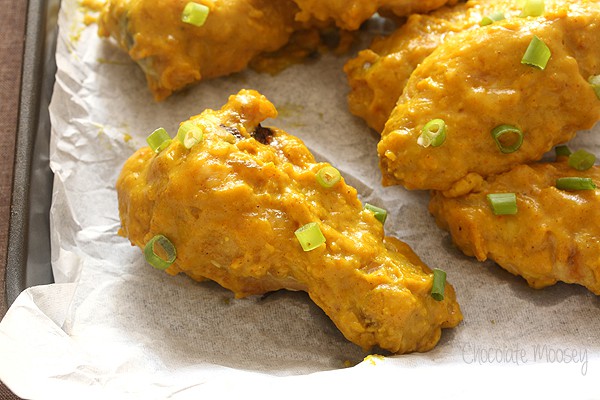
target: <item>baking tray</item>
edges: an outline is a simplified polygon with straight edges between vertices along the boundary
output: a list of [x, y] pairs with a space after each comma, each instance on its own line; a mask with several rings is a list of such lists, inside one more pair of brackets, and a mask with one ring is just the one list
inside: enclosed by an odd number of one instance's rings
[[50, 122], [48, 108], [52, 93], [56, 70], [55, 53], [57, 33], [57, 18], [60, 0], [48, 0], [46, 1], [29, 1], [28, 6], [23, 61], [16, 146], [10, 215], [5, 279], [7, 304], [10, 306], [21, 292], [28, 287], [43, 284], [53, 283], [51, 264], [49, 213], [52, 196], [52, 187], [53, 175], [49, 167]]

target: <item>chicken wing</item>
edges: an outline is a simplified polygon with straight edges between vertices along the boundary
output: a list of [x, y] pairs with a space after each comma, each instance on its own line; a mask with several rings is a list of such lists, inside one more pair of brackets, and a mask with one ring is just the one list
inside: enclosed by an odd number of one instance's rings
[[150, 89], [157, 100], [164, 99], [173, 92], [199, 80], [226, 75], [244, 69], [250, 60], [258, 54], [277, 50], [287, 43], [293, 31], [301, 26], [295, 20], [295, 15], [298, 10], [292, 0], [241, 0], [203, 1], [210, 11], [204, 25], [197, 26], [182, 22], [181, 16], [187, 1], [179, 0], [108, 0], [99, 18], [99, 35], [107, 37], [112, 36], [143, 69]]
[[[600, 183], [600, 167], [596, 166], [587, 171], [581, 172], [569, 167], [566, 161], [518, 166], [510, 171], [482, 182], [472, 193], [454, 198], [445, 197], [441, 192], [433, 192], [429, 208], [439, 226], [449, 231], [455, 244], [467, 255], [474, 256], [481, 261], [492, 259], [507, 271], [525, 278], [530, 286], [540, 289], [560, 281], [583, 285], [595, 294], [600, 295], [600, 213], [600, 189], [571, 191], [556, 189], [557, 178], [574, 177], [591, 178], [593, 182]], [[495, 193], [516, 193], [518, 212], [514, 215], [494, 215], [486, 196]]]
[[[447, 283], [442, 302], [431, 298], [432, 274], [407, 245], [394, 238], [384, 238], [383, 224], [358, 201], [356, 190], [341, 180], [328, 189], [317, 182], [316, 173], [329, 164], [317, 162], [299, 139], [275, 128], [263, 128], [259, 122], [276, 115], [275, 107], [257, 92], [244, 90], [235, 96], [219, 111], [208, 110], [190, 119], [192, 124], [203, 131], [203, 141], [187, 150], [177, 139], [158, 154], [146, 147], [139, 150], [126, 162], [117, 183], [122, 234], [142, 249], [155, 235], [162, 234], [176, 247], [177, 259], [165, 272], [173, 275], [182, 272], [197, 280], [210, 279], [231, 290], [239, 297], [260, 294], [280, 289], [307, 291], [314, 302], [322, 308], [349, 340], [366, 349], [375, 346], [397, 353], [429, 350], [438, 342], [442, 328], [455, 327], [463, 319], [452, 287]], [[295, 236], [295, 230], [310, 223], [316, 223], [326, 241], [310, 251], [305, 251]]]
[[294, 0], [300, 8], [300, 12], [296, 16], [296, 20], [307, 22], [313, 19], [326, 22], [331, 20], [335, 21], [336, 25], [347, 30], [355, 30], [359, 28], [361, 24], [372, 16], [380, 9], [386, 10], [398, 16], [407, 16], [413, 13], [426, 12], [439, 8], [446, 4], [456, 4], [458, 0], [374, 0]]
[[358, 56], [348, 61], [344, 67], [351, 89], [348, 99], [351, 112], [365, 120], [367, 124], [378, 132], [382, 131], [386, 122], [403, 91], [410, 76], [417, 66], [443, 42], [458, 32], [479, 27], [482, 19], [497, 12], [501, 12], [507, 17], [516, 16], [521, 12], [516, 0], [471, 0], [466, 3], [461, 3], [453, 7], [443, 7], [429, 14], [414, 14], [390, 36], [376, 38], [368, 49], [360, 51]]
[[[461, 32], [448, 39], [421, 63], [412, 74], [403, 93], [385, 126], [378, 149], [385, 184], [401, 184], [410, 189], [450, 190], [457, 181], [472, 175], [487, 176], [509, 170], [512, 166], [537, 160], [554, 145], [568, 141], [579, 130], [591, 128], [600, 117], [600, 101], [587, 79], [600, 73], [600, 5], [598, 1], [569, 1], [549, 10], [542, 17], [510, 18], [478, 29]], [[427, 146], [418, 139], [428, 121], [443, 119], [447, 130], [445, 143], [437, 147]], [[524, 64], [522, 58], [536, 37], [548, 47], [552, 55], [544, 69]], [[519, 148], [516, 135], [507, 143], [500, 143], [506, 138], [495, 140], [491, 132], [505, 124], [522, 131], [523, 139]]]

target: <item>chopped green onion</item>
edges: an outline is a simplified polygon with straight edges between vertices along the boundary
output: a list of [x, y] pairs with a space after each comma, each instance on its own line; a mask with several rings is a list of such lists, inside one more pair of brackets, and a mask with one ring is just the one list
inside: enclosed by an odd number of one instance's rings
[[[147, 262], [157, 269], [161, 270], [165, 270], [171, 265], [172, 265], [176, 258], [176, 249], [170, 240], [164, 236], [159, 234], [153, 237], [146, 245], [144, 249], [144, 255]], [[155, 252], [155, 245], [159, 245], [164, 251], [166, 258], [162, 258]]]
[[526, 0], [521, 12], [520, 17], [536, 17], [541, 16], [544, 12], [545, 8], [545, 4], [544, 0]]
[[327, 166], [320, 169], [316, 174], [316, 179], [319, 184], [323, 187], [328, 188], [332, 187], [336, 184], [341, 180], [341, 175], [339, 171], [335, 168], [331, 166]]
[[424, 147], [428, 147], [430, 146], [437, 147], [443, 144], [446, 139], [446, 135], [447, 129], [445, 121], [442, 119], [433, 119], [426, 124], [422, 129], [422, 132], [417, 141], [418, 144]]
[[177, 137], [182, 144], [188, 149], [189, 149], [198, 143], [203, 140], [203, 133], [201, 129], [191, 121], [187, 121], [180, 125], [178, 130]]
[[182, 13], [181, 17], [181, 21], [195, 26], [200, 27], [204, 25], [209, 14], [209, 9], [207, 6], [193, 2], [189, 2], [185, 7]]
[[515, 152], [520, 148], [523, 142], [523, 135], [522, 131], [518, 128], [514, 126], [505, 124], [498, 126], [491, 131], [491, 134], [493, 138], [501, 152], [506, 154]]
[[433, 282], [431, 292], [431, 296], [437, 301], [443, 301], [444, 299], [445, 288], [446, 280], [446, 274], [444, 270], [438, 269], [433, 269]]
[[588, 80], [588, 81], [594, 90], [599, 100], [600, 98], [600, 75], [596, 75], [594, 76], [590, 76]]
[[161, 151], [169, 145], [171, 141], [171, 139], [169, 135], [163, 127], [157, 129], [151, 134], [146, 139], [148, 144], [153, 151], [157, 153]]
[[484, 16], [480, 22], [480, 26], [486, 26], [494, 23], [495, 22], [500, 21], [505, 19], [504, 13], [500, 12], [494, 12], [488, 16]]
[[568, 165], [573, 168], [580, 171], [584, 171], [590, 169], [594, 164], [596, 160], [596, 156], [582, 149], [577, 151], [570, 155], [568, 161]]
[[383, 224], [384, 224], [387, 217], [387, 211], [384, 209], [367, 203], [364, 205], [364, 209], [371, 211], [374, 215], [374, 217], [378, 220]]
[[494, 194], [488, 194], [487, 197], [491, 207], [494, 215], [513, 215], [517, 214], [517, 210], [516, 193], [496, 193]]
[[547, 45], [539, 38], [536, 36], [534, 36], [531, 41], [529, 45], [522, 58], [521, 63], [538, 68], [542, 70], [546, 68], [548, 61], [551, 56], [551, 52]]
[[572, 153], [568, 146], [564, 145], [560, 145], [555, 148], [556, 157], [567, 157], [571, 155]]
[[596, 185], [594, 183], [591, 178], [575, 177], [565, 177], [563, 178], [558, 178], [556, 181], [556, 188], [563, 190], [592, 190], [596, 189]]
[[313, 222], [305, 225], [295, 231], [295, 234], [302, 247], [304, 251], [310, 251], [317, 248], [326, 241], [326, 240], [320, 229], [318, 223]]

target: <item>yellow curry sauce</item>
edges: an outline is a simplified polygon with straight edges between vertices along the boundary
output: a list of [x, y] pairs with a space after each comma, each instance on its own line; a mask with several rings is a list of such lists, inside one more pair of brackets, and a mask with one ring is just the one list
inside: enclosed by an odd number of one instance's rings
[[443, 7], [428, 14], [413, 14], [392, 35], [376, 38], [369, 48], [359, 52], [358, 56], [348, 61], [344, 67], [351, 90], [348, 101], [351, 112], [365, 120], [369, 126], [379, 132], [383, 130], [384, 126], [403, 91], [410, 76], [417, 66], [442, 43], [455, 34], [468, 29], [477, 29], [483, 17], [501, 11], [507, 17], [513, 17], [521, 13], [517, 0], [470, 0], [452, 7]]
[[[600, 75], [600, 2], [595, 1], [567, 2], [537, 18], [510, 18], [476, 30], [468, 30], [450, 37], [419, 65], [412, 74], [403, 93], [385, 126], [378, 149], [385, 184], [401, 184], [410, 189], [450, 190], [456, 182], [472, 173], [485, 176], [509, 170], [512, 166], [537, 160], [555, 145], [569, 140], [580, 130], [591, 128], [600, 117], [600, 101], [588, 81], [589, 76]], [[508, 155], [501, 152], [490, 132], [503, 123], [514, 126], [524, 133], [523, 146]], [[423, 128], [430, 120], [442, 118], [447, 124], [447, 139], [440, 147], [422, 147], [417, 140]], [[535, 35], [550, 48], [551, 57], [544, 70], [522, 64], [521, 59]]]
[[[558, 281], [583, 285], [595, 294], [600, 295], [600, 189], [571, 191], [556, 189], [557, 178], [574, 177], [591, 178], [596, 184], [600, 184], [600, 167], [596, 166], [586, 171], [576, 171], [563, 160], [559, 162], [516, 166], [510, 171], [482, 182], [469, 194], [453, 198], [446, 197], [440, 192], [433, 193], [429, 208], [439, 225], [450, 232], [455, 243], [464, 253], [481, 261], [492, 259], [509, 272], [524, 277], [533, 288], [542, 288], [554, 284]], [[516, 193], [518, 213], [514, 215], [494, 215], [486, 196], [495, 193]]]
[[[117, 183], [122, 228], [120, 233], [142, 248], [157, 234], [165, 235], [177, 248], [177, 260], [165, 271], [170, 274], [184, 273], [197, 280], [212, 279], [241, 297], [282, 289], [307, 291], [314, 302], [323, 309], [348, 339], [366, 349], [375, 346], [397, 353], [429, 350], [438, 342], [442, 328], [454, 327], [463, 319], [452, 287], [447, 283], [443, 302], [431, 298], [432, 273], [407, 245], [394, 238], [384, 238], [383, 226], [370, 211], [364, 210], [355, 190], [342, 180], [330, 188], [322, 187], [315, 178], [316, 172], [329, 164], [316, 162], [301, 140], [278, 129], [260, 127], [260, 121], [277, 116], [274, 106], [257, 92], [243, 90], [218, 111], [208, 110], [189, 120], [204, 132], [203, 141], [188, 150], [177, 139], [158, 154], [146, 147], [139, 150], [126, 162]], [[327, 240], [313, 251], [303, 251], [293, 232], [310, 222], [316, 222]]]
[[204, 25], [199, 27], [181, 21], [181, 14], [188, 0], [108, 0], [99, 20], [99, 34], [106, 37], [112, 36], [144, 70], [150, 88], [157, 100], [163, 99], [173, 92], [201, 79], [227, 75], [244, 69], [250, 60], [259, 53], [274, 51], [285, 45], [297, 25], [293, 20], [298, 7], [290, 0], [269, 1], [265, 0], [202, 0], [196, 1], [209, 7], [209, 15]]
[[351, 30], [355, 30], [359, 28], [361, 24], [372, 16], [380, 9], [401, 17], [409, 15], [413, 13], [430, 11], [440, 7], [446, 4], [456, 4], [457, 0], [371, 0], [367, 1], [363, 0], [294, 0], [300, 8], [300, 12], [296, 16], [296, 20], [307, 22], [313, 19], [320, 21], [335, 21], [336, 25], [344, 29]]

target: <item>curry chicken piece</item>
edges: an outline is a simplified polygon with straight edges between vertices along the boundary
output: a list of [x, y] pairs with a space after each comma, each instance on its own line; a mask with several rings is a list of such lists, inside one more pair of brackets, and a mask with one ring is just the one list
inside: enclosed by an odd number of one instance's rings
[[275, 51], [287, 43], [293, 31], [300, 26], [295, 22], [296, 6], [291, 0], [224, 0], [203, 2], [209, 9], [209, 14], [204, 25], [199, 27], [181, 21], [181, 15], [188, 1], [184, 0], [107, 0], [99, 20], [99, 35], [107, 37], [112, 36], [119, 44], [144, 71], [150, 89], [157, 100], [162, 100], [173, 92], [202, 79], [228, 75], [243, 70], [252, 58], [261, 53]]
[[[466, 255], [475, 256], [480, 262], [490, 258], [512, 274], [523, 276], [533, 288], [542, 288], [554, 284], [558, 281], [583, 285], [595, 294], [600, 296], [600, 212], [600, 189], [571, 191], [559, 190], [555, 185], [558, 178], [573, 176], [591, 178], [596, 184], [600, 183], [600, 167], [596, 166], [587, 171], [581, 172], [569, 167], [566, 161], [518, 166], [508, 172], [490, 178], [469, 194], [454, 198], [445, 197], [441, 192], [433, 192], [429, 208], [439, 226], [449, 231], [453, 241]], [[495, 193], [515, 193], [517, 200], [517, 215], [494, 215], [486, 196]]]
[[376, 38], [368, 49], [360, 51], [356, 57], [348, 61], [344, 67], [351, 90], [348, 99], [351, 112], [365, 120], [369, 126], [378, 132], [382, 131], [386, 122], [403, 91], [410, 76], [417, 66], [443, 42], [457, 33], [469, 29], [479, 28], [481, 19], [496, 12], [501, 12], [507, 17], [515, 16], [521, 13], [516, 0], [471, 0], [452, 7], [444, 7], [428, 14], [412, 14], [408, 20], [389, 36]]
[[296, 20], [307, 22], [314, 19], [326, 22], [331, 20], [335, 21], [336, 25], [347, 30], [357, 30], [363, 22], [370, 18], [380, 9], [394, 14], [401, 17], [407, 16], [413, 13], [426, 12], [439, 8], [446, 4], [456, 4], [458, 0], [373, 0], [369, 1], [361, 0], [294, 0], [300, 8], [300, 12], [296, 16]]
[[[553, 8], [540, 17], [510, 18], [478, 29], [461, 32], [447, 39], [414, 70], [384, 129], [378, 148], [384, 184], [401, 184], [410, 189], [454, 190], [468, 192], [468, 182], [456, 182], [464, 178], [470, 181], [508, 170], [515, 165], [538, 160], [555, 145], [569, 140], [580, 130], [591, 128], [600, 117], [600, 101], [587, 79], [600, 73], [600, 2], [572, 1]], [[518, 150], [505, 155], [490, 133], [497, 127], [506, 123], [523, 131], [524, 140]], [[438, 147], [423, 147], [418, 140], [424, 126], [433, 119], [443, 119], [447, 125], [446, 141]], [[521, 60], [535, 35], [549, 47], [552, 56], [544, 69], [523, 64]]]
[[[118, 43], [144, 71], [150, 89], [157, 100], [162, 100], [174, 92], [198, 81], [226, 75], [243, 70], [257, 56], [278, 51], [287, 44], [294, 32], [300, 32], [300, 38], [307, 37], [303, 32], [325, 30], [334, 22], [344, 29], [355, 30], [381, 7], [400, 15], [431, 10], [458, 0], [382, 0], [374, 1], [354, 0], [350, 2], [339, 0], [316, 1], [312, 0], [200, 0], [196, 2], [209, 8], [208, 18], [201, 27], [182, 22], [181, 17], [188, 0], [106, 0], [99, 19], [99, 36], [113, 37]], [[280, 61], [285, 64], [286, 57], [282, 57]]]
[[[204, 133], [203, 141], [187, 150], [177, 139], [157, 154], [147, 147], [139, 150], [126, 162], [117, 183], [122, 235], [128, 237], [133, 244], [143, 248], [157, 234], [165, 235], [176, 247], [177, 259], [165, 272], [174, 275], [182, 272], [197, 280], [210, 279], [233, 291], [238, 298], [283, 289], [306, 291], [317, 305], [322, 308], [349, 340], [366, 349], [375, 346], [397, 353], [429, 350], [438, 342], [442, 328], [454, 327], [463, 319], [452, 286], [446, 284], [444, 301], [435, 301], [431, 295], [433, 274], [407, 245], [391, 237], [384, 238], [383, 226], [370, 211], [364, 209], [354, 189], [342, 180], [330, 188], [322, 187], [316, 180], [316, 172], [329, 164], [316, 162], [301, 140], [278, 129], [261, 127], [260, 122], [277, 114], [274, 106], [263, 96], [254, 91], [244, 90], [231, 98], [220, 111], [208, 110], [189, 120]], [[327, 240], [313, 251], [303, 251], [294, 231], [309, 223], [317, 223]]]

